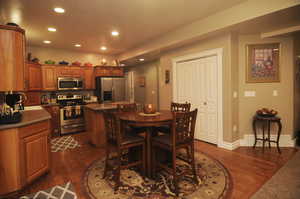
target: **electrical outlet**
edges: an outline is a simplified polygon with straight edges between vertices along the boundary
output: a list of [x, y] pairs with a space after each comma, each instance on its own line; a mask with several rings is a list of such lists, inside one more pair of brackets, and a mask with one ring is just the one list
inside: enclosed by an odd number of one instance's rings
[[233, 132], [236, 132], [237, 130], [237, 125], [233, 125]]
[[233, 98], [237, 98], [238, 93], [235, 91], [233, 93]]

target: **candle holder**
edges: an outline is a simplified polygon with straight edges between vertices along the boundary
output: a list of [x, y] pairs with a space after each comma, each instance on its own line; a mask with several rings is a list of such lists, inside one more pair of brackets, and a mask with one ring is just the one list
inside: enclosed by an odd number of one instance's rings
[[145, 104], [144, 107], [144, 113], [147, 114], [152, 114], [156, 113], [156, 109], [154, 104]]

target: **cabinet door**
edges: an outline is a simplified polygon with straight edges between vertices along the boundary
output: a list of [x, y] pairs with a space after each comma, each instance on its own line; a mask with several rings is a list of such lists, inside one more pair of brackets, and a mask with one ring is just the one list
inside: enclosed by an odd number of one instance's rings
[[72, 75], [72, 71], [69, 67], [59, 66], [57, 68], [57, 77], [71, 77]]
[[57, 90], [57, 82], [56, 71], [56, 67], [54, 66], [43, 66], [42, 69], [43, 88], [45, 90]]
[[51, 114], [52, 119], [51, 117], [51, 137], [54, 137], [59, 136], [59, 132], [60, 128], [59, 123], [60, 123], [59, 116], [60, 111], [59, 106], [45, 106], [47, 107], [43, 107]]
[[112, 76], [124, 76], [124, 72], [122, 68], [113, 68], [112, 71]]
[[73, 77], [82, 77], [83, 75], [83, 70], [79, 67], [72, 67], [68, 70], [70, 70]]
[[26, 86], [25, 83], [25, 35], [20, 32], [12, 30], [0, 28], [0, 76], [1, 74], [0, 83], [0, 91], [24, 91]]
[[95, 81], [94, 72], [93, 68], [87, 68], [89, 69], [84, 69], [85, 86], [85, 89], [95, 89]]
[[28, 90], [31, 91], [38, 90], [42, 90], [42, 73], [41, 66], [36, 64], [28, 64], [28, 73], [29, 71], [28, 80]]
[[24, 150], [25, 160], [24, 164], [25, 168], [25, 172], [26, 182], [28, 183], [30, 182], [48, 170], [49, 170], [49, 160], [50, 156], [48, 136], [48, 131], [43, 131], [43, 132], [23, 138], [22, 141], [22, 150]]

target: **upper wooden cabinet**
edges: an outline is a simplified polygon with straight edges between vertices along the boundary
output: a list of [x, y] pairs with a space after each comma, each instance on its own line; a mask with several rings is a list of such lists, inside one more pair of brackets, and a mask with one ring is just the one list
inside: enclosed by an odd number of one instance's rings
[[94, 68], [95, 72], [95, 77], [120, 77], [124, 76], [124, 71], [122, 67], [110, 66], [98, 66]]
[[73, 66], [57, 66], [57, 77], [82, 77], [83, 75], [83, 69], [81, 67]]
[[95, 89], [95, 79], [94, 72], [93, 68], [84, 68], [83, 73], [84, 71], [85, 85], [85, 89]]
[[42, 72], [41, 65], [33, 63], [27, 63], [28, 73], [28, 89], [29, 91], [42, 90]]
[[25, 76], [26, 71], [25, 70], [25, 31], [19, 27], [9, 26], [0, 25], [0, 72], [1, 76], [0, 81], [0, 91], [23, 91], [26, 89]]
[[56, 66], [47, 65], [43, 65], [42, 68], [42, 79], [43, 85], [42, 83], [43, 89], [44, 90], [57, 90], [57, 79], [56, 70]]

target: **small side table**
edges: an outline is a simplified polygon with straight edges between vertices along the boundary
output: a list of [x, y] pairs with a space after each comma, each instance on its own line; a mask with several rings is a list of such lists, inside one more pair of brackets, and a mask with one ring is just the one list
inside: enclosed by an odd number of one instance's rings
[[[255, 139], [255, 141], [253, 147], [254, 149], [258, 140], [263, 141], [263, 151], [264, 153], [265, 142], [268, 142], [269, 148], [271, 148], [271, 142], [276, 143], [278, 152], [281, 153], [281, 151], [279, 147], [279, 142], [282, 128], [281, 119], [281, 118], [276, 116], [272, 117], [265, 117], [257, 115], [256, 114], [253, 118], [253, 124], [252, 122]], [[270, 135], [270, 129], [271, 123], [275, 123], [278, 125], [277, 138], [276, 140], [271, 140]], [[257, 135], [257, 122], [262, 122], [262, 138], [258, 138]], [[267, 138], [265, 134], [265, 129], [267, 128]]]

